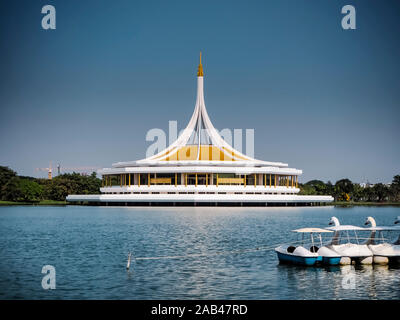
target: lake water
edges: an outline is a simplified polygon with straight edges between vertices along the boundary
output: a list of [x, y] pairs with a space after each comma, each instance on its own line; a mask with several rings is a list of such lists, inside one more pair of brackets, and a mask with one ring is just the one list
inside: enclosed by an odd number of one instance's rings
[[[337, 216], [342, 224], [363, 225], [367, 216], [374, 216], [380, 225], [392, 225], [395, 217], [400, 216], [400, 208], [355, 207], [351, 208], [318, 207], [258, 208], [154, 208], [69, 206], [63, 207], [48, 207], [13, 206], [0, 208], [0, 299], [400, 299], [400, 267], [385, 266], [316, 268], [279, 265], [274, 250], [221, 255], [172, 259], [132, 261], [131, 269], [126, 271], [127, 255], [130, 250], [137, 257], [147, 257], [210, 253], [268, 246], [297, 239], [289, 230], [307, 226], [326, 227], [331, 216]], [[53, 265], [56, 270], [56, 290], [42, 290], [43, 265]], [[351, 273], [354, 288], [343, 287], [342, 282]]]

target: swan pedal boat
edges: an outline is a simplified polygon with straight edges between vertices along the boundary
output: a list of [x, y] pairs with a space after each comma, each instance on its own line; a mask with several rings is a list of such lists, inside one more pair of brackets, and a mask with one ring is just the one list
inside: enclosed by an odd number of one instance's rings
[[[302, 234], [302, 241], [304, 244], [304, 234], [309, 233], [311, 240], [311, 245], [310, 249], [308, 249], [302, 245], [296, 247], [292, 245], [282, 245], [274, 249], [277, 254], [279, 261], [282, 263], [288, 263], [306, 266], [313, 266], [318, 264], [329, 265], [337, 265], [340, 263], [341, 257], [340, 255], [325, 246], [323, 246], [321, 234], [324, 233], [331, 233], [332, 231], [324, 229], [316, 228], [304, 228], [291, 231]], [[319, 249], [315, 244], [313, 236], [315, 233], [319, 235], [320, 245]]]
[[[361, 227], [350, 225], [337, 225], [335, 226], [325, 228], [328, 230], [334, 231], [335, 234], [330, 245], [326, 246], [330, 249], [339, 254], [342, 258], [340, 262], [341, 265], [347, 265], [352, 263], [361, 264], [373, 264], [373, 253], [366, 244], [356, 244], [350, 242], [349, 231], [364, 231], [367, 229]], [[340, 239], [339, 235], [341, 231], [346, 231], [348, 240], [349, 239], [348, 243], [340, 243]], [[357, 240], [357, 234], [356, 237]]]
[[[378, 264], [384, 265], [390, 263], [400, 263], [400, 234], [398, 239], [394, 243], [382, 242], [385, 240], [382, 238], [375, 238], [376, 233], [379, 232], [381, 235], [383, 231], [394, 232], [400, 232], [400, 226], [376, 226], [375, 218], [368, 217], [365, 225], [371, 224], [371, 227], [364, 229], [371, 231], [370, 236], [366, 243], [373, 254], [373, 263]], [[382, 240], [381, 244], [376, 242]], [[400, 221], [399, 216], [397, 221]]]

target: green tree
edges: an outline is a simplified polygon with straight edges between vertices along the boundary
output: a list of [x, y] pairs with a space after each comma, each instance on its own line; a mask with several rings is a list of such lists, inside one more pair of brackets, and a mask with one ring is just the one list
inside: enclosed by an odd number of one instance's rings
[[36, 202], [41, 200], [42, 198], [43, 190], [42, 186], [37, 183], [38, 182], [33, 181], [30, 179], [23, 179], [19, 178], [18, 181], [18, 196], [17, 200], [19, 201], [32, 202]]
[[376, 201], [376, 196], [375, 196], [373, 188], [369, 186], [366, 186], [363, 191], [362, 194], [363, 200], [366, 201]]
[[400, 175], [395, 175], [397, 176], [394, 176], [390, 189], [391, 193], [391, 195], [394, 201], [400, 201]]
[[67, 174], [60, 175], [51, 180], [42, 180], [41, 182], [44, 188], [44, 196], [46, 199], [53, 200], [64, 201], [67, 195], [72, 194], [100, 194], [101, 180], [96, 177], [96, 173], [93, 172], [90, 176], [84, 176], [77, 173]]
[[16, 176], [16, 172], [5, 166], [0, 166], [0, 200], [4, 200], [13, 201], [8, 199], [12, 198], [11, 191], [15, 191], [15, 189], [17, 185], [17, 181], [15, 180]]
[[315, 195], [316, 193], [316, 191], [314, 187], [306, 184], [299, 184], [300, 191], [299, 194], [302, 195]]
[[12, 177], [7, 181], [5, 185], [2, 185], [2, 195], [1, 200], [8, 201], [18, 201], [18, 199], [22, 197], [21, 191], [19, 187], [19, 177], [13, 176], [15, 177]]
[[389, 188], [385, 185], [381, 183], [377, 183], [372, 187], [374, 195], [379, 202], [381, 202], [385, 200], [389, 197]]
[[327, 187], [325, 183], [323, 181], [319, 180], [310, 180], [312, 181], [308, 181], [305, 185], [312, 187], [315, 191], [315, 194], [319, 195], [323, 195], [327, 194]]
[[365, 191], [364, 193], [365, 188], [361, 187], [361, 185], [356, 183], [354, 184], [353, 185], [352, 200], [358, 202], [356, 201], [361, 201], [365, 199]]
[[334, 189], [334, 196], [336, 200], [342, 201], [346, 201], [350, 199], [351, 199], [352, 193], [354, 189], [354, 186], [352, 182], [348, 179], [341, 179], [336, 182]]
[[333, 195], [334, 193], [334, 186], [331, 181], [328, 181], [326, 184], [326, 195]]

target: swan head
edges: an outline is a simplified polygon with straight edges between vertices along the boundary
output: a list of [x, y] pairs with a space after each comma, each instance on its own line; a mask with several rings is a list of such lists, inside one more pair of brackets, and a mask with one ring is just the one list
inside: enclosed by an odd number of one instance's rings
[[338, 219], [339, 218], [333, 217], [332, 216], [329, 222], [329, 225], [338, 226], [340, 225], [340, 223]]
[[364, 225], [371, 225], [371, 227], [376, 227], [376, 222], [374, 218], [372, 217], [367, 217], [366, 221], [365, 221]]
[[394, 223], [395, 224], [400, 224], [400, 216], [398, 216]]

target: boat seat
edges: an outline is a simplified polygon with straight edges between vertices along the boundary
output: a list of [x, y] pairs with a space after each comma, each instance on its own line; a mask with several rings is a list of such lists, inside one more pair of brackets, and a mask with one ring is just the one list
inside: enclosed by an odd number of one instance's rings
[[289, 253], [293, 253], [296, 248], [297, 247], [291, 246], [290, 245], [287, 249], [288, 254]]
[[310, 249], [311, 252], [316, 253], [319, 249], [319, 247], [318, 247], [314, 245], [315, 246], [311, 246]]

